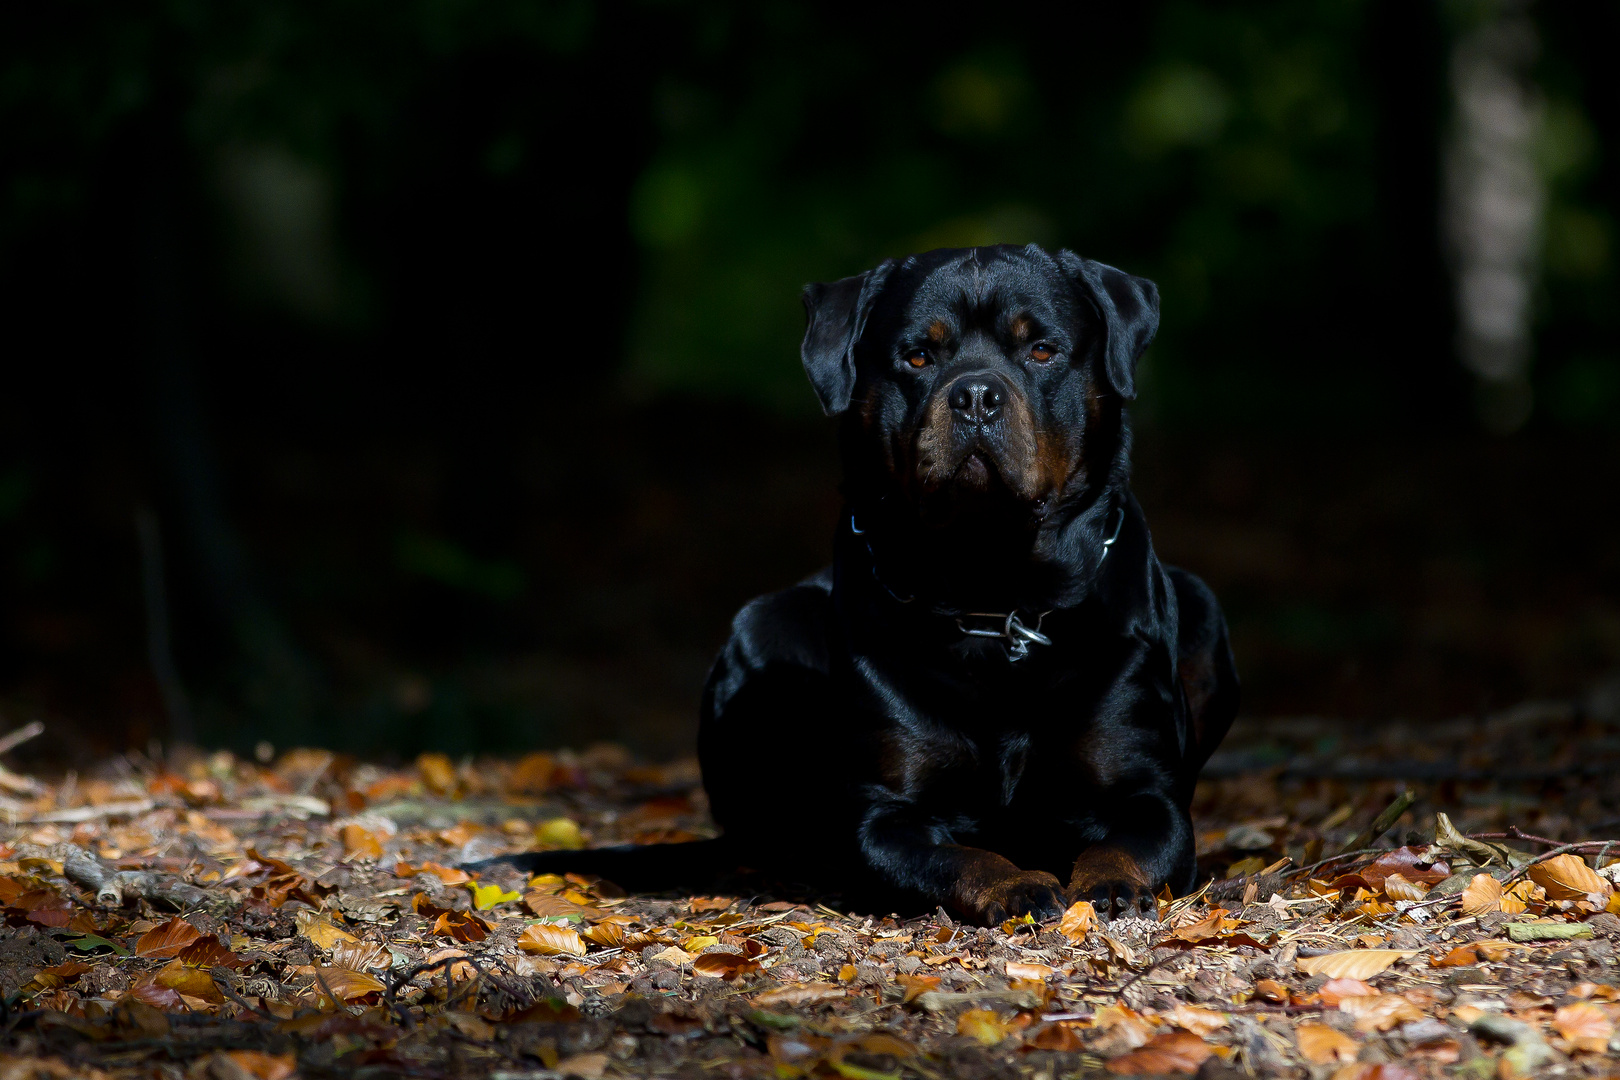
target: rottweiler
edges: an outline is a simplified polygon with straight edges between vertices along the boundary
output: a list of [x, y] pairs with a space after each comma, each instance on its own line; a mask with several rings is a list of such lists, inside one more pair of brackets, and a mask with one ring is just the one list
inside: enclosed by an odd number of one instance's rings
[[1154, 283], [1071, 253], [1029, 245], [933, 250], [806, 290], [802, 363], [826, 413], [838, 420], [845, 506], [836, 531], [834, 564], [791, 588], [753, 600], [739, 614], [704, 688], [697, 750], [719, 840], [497, 858], [527, 871], [596, 873], [630, 889], [671, 889], [744, 864], [849, 895], [865, 888], [897, 906], [945, 907], [964, 920], [988, 925], [1026, 914], [1046, 920], [1083, 898], [1104, 918], [1156, 917], [1156, 894], [1194, 886], [1195, 847], [1189, 809], [1197, 774], [1228, 729], [1238, 705], [1238, 680], [1223, 615], [1212, 592], [1194, 575], [1160, 563], [1130, 483], [1128, 404], [1136, 395], [1136, 365], [1159, 325], [1159, 294]]

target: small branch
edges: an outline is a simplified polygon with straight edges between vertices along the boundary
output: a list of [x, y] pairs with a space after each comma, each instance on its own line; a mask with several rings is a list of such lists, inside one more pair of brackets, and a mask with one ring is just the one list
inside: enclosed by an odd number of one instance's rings
[[1351, 849], [1366, 847], [1394, 825], [1400, 817], [1415, 801], [1416, 795], [1408, 789], [1400, 793], [1374, 820], [1368, 828], [1348, 843], [1340, 854]]
[[19, 728], [15, 729], [0, 738], [0, 755], [7, 753], [24, 743], [36, 737], [44, 732], [45, 726], [41, 721], [35, 720]]

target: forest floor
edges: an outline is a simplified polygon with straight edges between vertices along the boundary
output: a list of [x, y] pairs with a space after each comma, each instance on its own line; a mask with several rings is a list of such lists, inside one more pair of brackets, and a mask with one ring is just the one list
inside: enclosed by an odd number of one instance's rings
[[[611, 744], [508, 761], [427, 756], [394, 770], [307, 748], [262, 764], [220, 752], [118, 757], [99, 772], [48, 783], [1, 771], [0, 1080], [66, 1077], [212, 1078], [664, 1076], [906, 1078], [1174, 1074], [1397, 1080], [1421, 1076], [1614, 1075], [1620, 1017], [1620, 866], [1604, 839], [1620, 836], [1620, 683], [1578, 702], [1541, 704], [1447, 724], [1377, 727], [1316, 720], [1241, 721], [1201, 784], [1194, 809], [1203, 890], [1160, 904], [1159, 919], [1098, 924], [1085, 903], [1053, 923], [968, 927], [939, 912], [913, 917], [847, 910], [834, 895], [622, 896], [606, 882], [503, 874], [470, 880], [457, 863], [530, 847], [681, 840], [711, 833], [694, 763], [645, 765]], [[814, 809], [783, 791], [783, 843], [816, 844]], [[1384, 810], [1397, 812], [1388, 829], [1368, 836]]]

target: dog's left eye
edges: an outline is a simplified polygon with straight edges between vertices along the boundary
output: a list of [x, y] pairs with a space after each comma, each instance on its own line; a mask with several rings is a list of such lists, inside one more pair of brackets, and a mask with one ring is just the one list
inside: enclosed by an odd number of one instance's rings
[[925, 349], [913, 349], [905, 355], [905, 362], [914, 369], [920, 369], [928, 365], [931, 359], [929, 352]]
[[1029, 357], [1038, 362], [1045, 362], [1051, 360], [1058, 350], [1052, 345], [1045, 342], [1039, 342], [1030, 347]]

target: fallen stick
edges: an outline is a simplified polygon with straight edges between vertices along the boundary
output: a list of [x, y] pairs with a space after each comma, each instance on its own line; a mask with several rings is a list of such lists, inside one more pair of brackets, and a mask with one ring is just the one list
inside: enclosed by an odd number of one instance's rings
[[0, 755], [7, 753], [23, 743], [36, 737], [44, 732], [45, 726], [41, 721], [35, 720], [20, 728], [15, 729], [0, 738]]
[[64, 845], [62, 861], [65, 876], [77, 884], [96, 893], [97, 904], [110, 907], [120, 907], [141, 899], [183, 910], [200, 904], [208, 895], [204, 889], [181, 881], [172, 875], [151, 871], [114, 871], [108, 868], [94, 855], [76, 845]]
[[1376, 817], [1368, 829], [1358, 835], [1341, 850], [1341, 855], [1350, 850], [1367, 847], [1375, 840], [1394, 825], [1399, 818], [1415, 802], [1415, 795], [1409, 790], [1400, 793], [1388, 807]]

